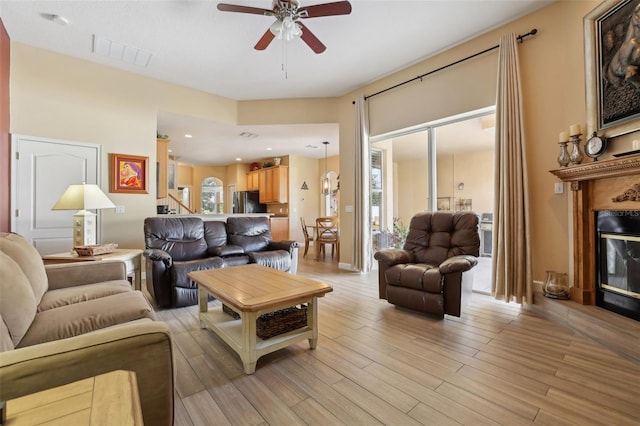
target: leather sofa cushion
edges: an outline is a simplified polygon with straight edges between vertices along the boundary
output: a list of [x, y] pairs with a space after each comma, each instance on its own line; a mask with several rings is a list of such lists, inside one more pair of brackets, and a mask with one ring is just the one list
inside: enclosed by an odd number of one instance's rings
[[84, 334], [101, 329], [145, 318], [155, 320], [156, 316], [141, 292], [137, 290], [105, 297], [49, 310], [38, 313], [25, 336], [17, 347], [23, 347], [51, 341], [63, 339]]
[[208, 252], [209, 256], [217, 256], [224, 257], [244, 254], [244, 250], [241, 246], [233, 245], [225, 245], [223, 246], [213, 247], [209, 247]]
[[19, 266], [26, 277], [32, 289], [35, 298], [36, 304], [40, 303], [42, 297], [48, 288], [48, 281], [43, 262], [40, 255], [33, 245], [29, 243], [26, 239], [16, 234], [10, 233], [3, 233], [0, 237], [0, 250], [13, 259]]
[[227, 221], [228, 240], [229, 244], [241, 246], [244, 249], [245, 253], [261, 251], [267, 248], [272, 239], [268, 217], [229, 217]]
[[189, 272], [203, 270], [222, 268], [224, 262], [220, 257], [213, 257], [212, 258], [192, 260], [193, 261], [174, 262], [173, 267], [171, 270], [173, 281], [176, 286], [186, 288], [197, 288], [197, 285], [191, 280], [187, 276]]
[[116, 281], [107, 281], [100, 283], [96, 283], [52, 290], [48, 291], [43, 297], [38, 307], [38, 312], [95, 299], [108, 296], [115, 294], [133, 291], [130, 283], [125, 280], [118, 280]]
[[204, 231], [204, 237], [208, 247], [216, 247], [223, 246], [227, 245], [227, 236], [226, 223], [223, 221], [203, 221]]
[[275, 251], [253, 252], [248, 254], [251, 263], [255, 263], [275, 269], [287, 272], [291, 269], [291, 256], [287, 251], [281, 250], [273, 250]]
[[174, 261], [179, 261], [203, 258], [207, 257], [207, 243], [205, 239], [204, 227], [202, 219], [193, 217], [179, 217], [175, 218], [159, 217], [152, 217], [144, 219], [146, 249], [160, 249], [170, 254]]
[[31, 326], [36, 314], [37, 306], [33, 291], [26, 276], [18, 264], [13, 259], [3, 252], [0, 252], [0, 314], [8, 329], [13, 345], [16, 346], [21, 342]]
[[223, 258], [223, 267], [237, 266], [249, 264], [250, 262], [249, 256], [245, 255], [240, 255], [238, 256], [231, 256]]
[[385, 277], [389, 286], [395, 286], [404, 287], [431, 293], [443, 293], [443, 280], [438, 267], [424, 264], [399, 264], [389, 267], [385, 273]]

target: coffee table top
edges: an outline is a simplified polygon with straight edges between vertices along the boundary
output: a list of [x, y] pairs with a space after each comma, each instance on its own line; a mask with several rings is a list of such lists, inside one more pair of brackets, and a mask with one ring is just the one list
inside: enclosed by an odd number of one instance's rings
[[288, 303], [294, 304], [303, 302], [312, 297], [321, 297], [333, 290], [331, 286], [319, 281], [256, 264], [244, 265], [190, 272], [188, 276], [200, 286], [204, 287], [212, 295], [223, 302], [245, 312], [259, 311], [279, 304]]

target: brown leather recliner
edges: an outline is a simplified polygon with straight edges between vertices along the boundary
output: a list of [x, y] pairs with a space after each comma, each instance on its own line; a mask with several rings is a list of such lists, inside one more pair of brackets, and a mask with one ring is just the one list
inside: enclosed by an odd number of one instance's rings
[[460, 317], [462, 307], [472, 292], [472, 269], [477, 263], [480, 244], [478, 229], [479, 217], [473, 212], [423, 212], [417, 214], [411, 219], [407, 239], [402, 249], [383, 249], [374, 254], [379, 266], [379, 297], [399, 306], [443, 317], [445, 313]]

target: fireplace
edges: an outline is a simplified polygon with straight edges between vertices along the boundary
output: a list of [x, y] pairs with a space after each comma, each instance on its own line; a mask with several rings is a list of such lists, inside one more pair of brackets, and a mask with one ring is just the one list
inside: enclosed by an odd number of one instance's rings
[[[640, 300], [628, 294], [629, 288], [636, 289], [638, 285], [620, 284], [624, 275], [627, 283], [631, 280], [637, 280], [637, 270], [622, 272], [619, 264], [610, 276], [615, 261], [629, 264], [629, 258], [634, 258], [636, 254], [614, 254], [616, 247], [621, 247], [620, 241], [637, 251], [639, 242], [632, 240], [639, 235], [637, 217], [628, 212], [640, 212], [640, 155], [631, 155], [622, 157], [592, 162], [551, 170], [553, 174], [562, 180], [571, 184], [572, 207], [573, 271], [571, 279], [570, 296], [571, 300], [586, 305], [600, 305], [609, 309], [610, 299], [618, 299], [625, 311], [628, 304], [634, 305]], [[631, 220], [631, 225], [617, 225], [607, 228], [607, 224], [614, 218], [621, 218]], [[607, 211], [609, 220], [603, 225], [602, 233], [611, 235], [602, 239], [597, 216], [606, 216]], [[610, 260], [600, 258], [599, 252], [606, 253], [609, 248]], [[604, 287], [600, 283], [600, 277], [605, 278]], [[633, 232], [626, 231], [631, 228]]]
[[607, 210], [596, 212], [596, 260], [597, 272], [596, 305], [640, 321], [640, 210], [613, 211]]

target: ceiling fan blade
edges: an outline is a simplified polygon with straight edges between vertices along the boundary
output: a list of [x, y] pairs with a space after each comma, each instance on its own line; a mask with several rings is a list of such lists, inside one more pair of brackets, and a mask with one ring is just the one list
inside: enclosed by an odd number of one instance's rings
[[302, 7], [298, 11], [301, 18], [309, 18], [339, 15], [346, 15], [351, 13], [352, 7], [349, 1], [338, 1], [340, 2], [327, 3]]
[[298, 21], [297, 23], [302, 29], [302, 33], [301, 38], [316, 54], [320, 54], [326, 50], [326, 46], [308, 29], [305, 25]]
[[222, 3], [217, 4], [217, 9], [221, 11], [232, 12], [246, 13], [262, 15], [273, 16], [273, 10], [252, 7]]
[[268, 29], [267, 30], [254, 47], [254, 49], [259, 50], [265, 50], [271, 42], [275, 37], [275, 35], [270, 31], [272, 30]]

